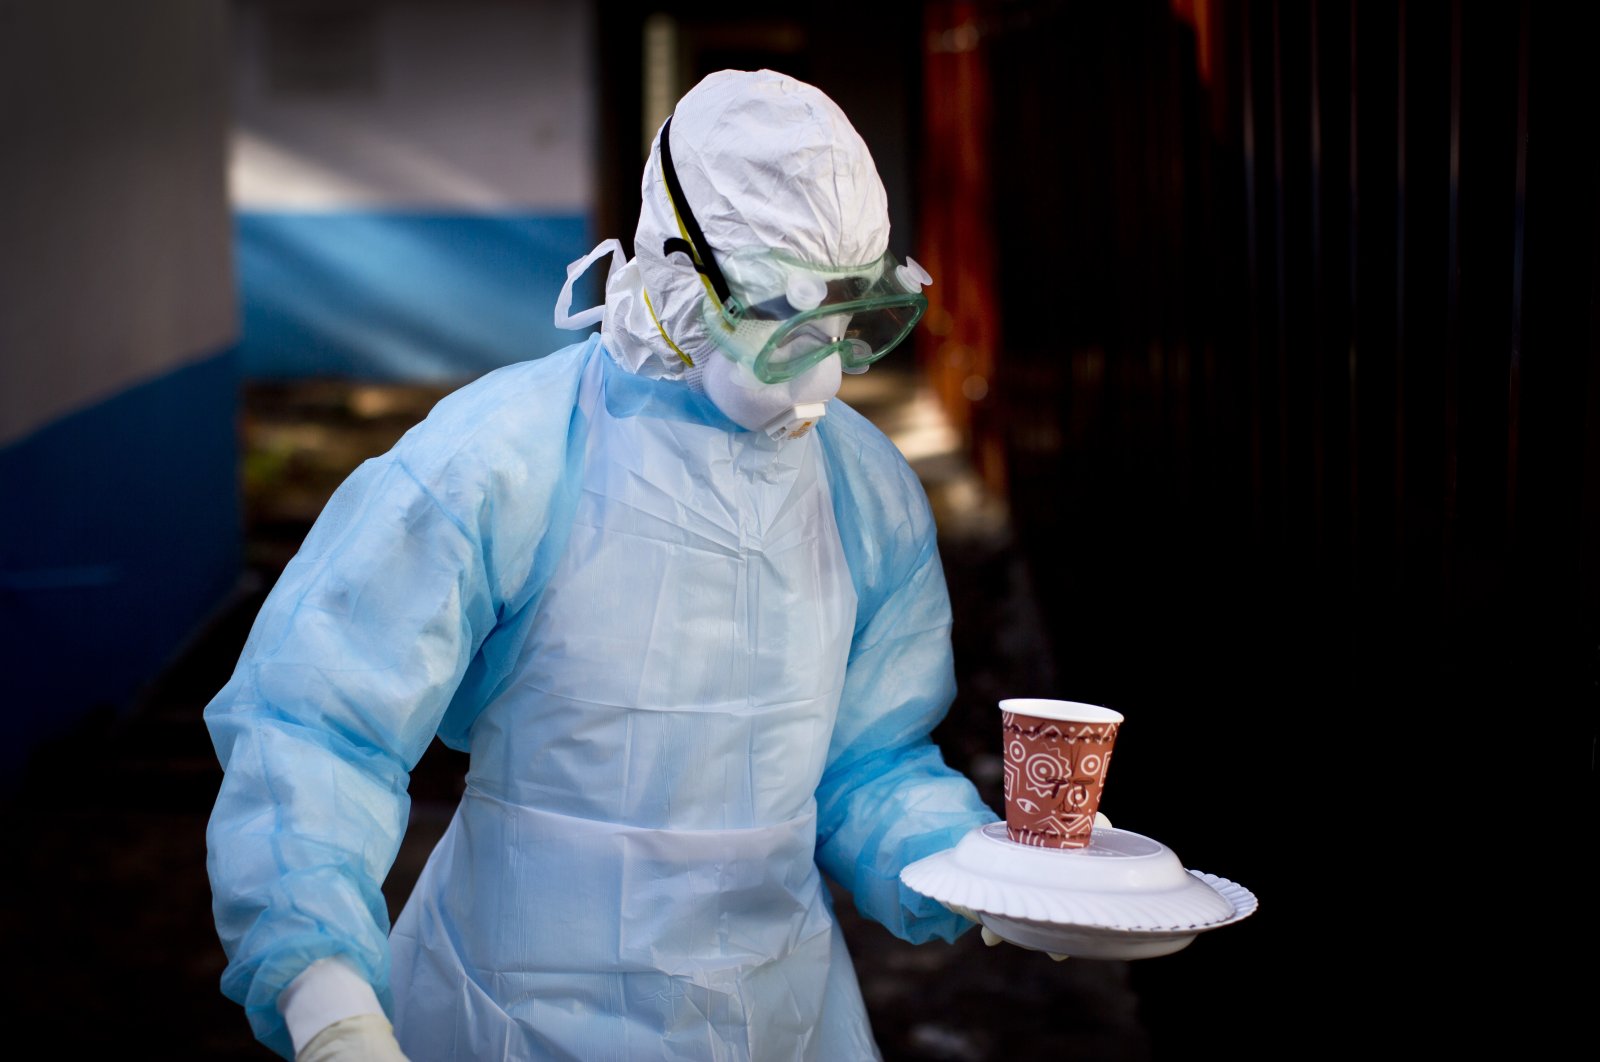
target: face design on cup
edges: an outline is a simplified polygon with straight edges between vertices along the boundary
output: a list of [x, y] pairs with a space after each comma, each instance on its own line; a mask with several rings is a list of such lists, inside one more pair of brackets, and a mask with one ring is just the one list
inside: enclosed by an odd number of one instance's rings
[[1040, 718], [1010, 711], [1001, 711], [1004, 754], [1004, 783], [1008, 837], [1019, 843], [1042, 847], [1075, 848], [1089, 844], [1119, 723], [1069, 721]]

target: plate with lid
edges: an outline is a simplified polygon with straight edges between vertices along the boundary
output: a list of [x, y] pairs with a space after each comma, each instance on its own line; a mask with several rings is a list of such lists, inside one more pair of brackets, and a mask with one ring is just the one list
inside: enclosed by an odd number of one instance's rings
[[950, 906], [967, 909], [995, 934], [1020, 946], [1083, 958], [1134, 959], [1170, 954], [1187, 946], [1198, 934], [1242, 920], [1256, 911], [1257, 899], [1248, 889], [1222, 877], [1186, 869], [1170, 848], [1140, 833], [1097, 826], [1088, 845], [1068, 850], [1012, 842], [1002, 821], [970, 830], [956, 846], [913, 863], [902, 871], [901, 879], [911, 889]]

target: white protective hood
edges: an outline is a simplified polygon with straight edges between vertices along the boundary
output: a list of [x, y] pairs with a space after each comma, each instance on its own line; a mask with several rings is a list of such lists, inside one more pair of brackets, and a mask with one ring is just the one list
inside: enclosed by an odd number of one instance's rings
[[[840, 108], [818, 88], [774, 71], [721, 71], [707, 76], [678, 102], [671, 124], [671, 152], [680, 185], [713, 253], [753, 247], [783, 250], [813, 264], [836, 265], [872, 262], [887, 251], [890, 227], [886, 194], [868, 148]], [[608, 350], [628, 370], [651, 377], [683, 375], [687, 367], [662, 337], [662, 331], [701, 368], [724, 357], [708, 337], [704, 315], [706, 288], [684, 254], [663, 255], [664, 241], [681, 236], [661, 171], [659, 130], [641, 181], [642, 208], [634, 240], [636, 258], [621, 268], [617, 251], [607, 283], [602, 329]], [[647, 290], [660, 325], [653, 321], [641, 293]], [[837, 358], [830, 360], [837, 388]]]

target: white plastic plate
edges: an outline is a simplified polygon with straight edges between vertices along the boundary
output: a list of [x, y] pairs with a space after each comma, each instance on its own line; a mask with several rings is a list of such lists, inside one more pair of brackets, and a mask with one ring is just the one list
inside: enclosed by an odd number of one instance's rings
[[1089, 958], [1134, 959], [1169, 954], [1187, 946], [1198, 933], [1236, 922], [1254, 913], [1258, 901], [1248, 889], [1220, 877], [1184, 869], [1172, 850], [1148, 837], [1125, 830], [1097, 827], [1087, 847], [1067, 850], [1031, 847], [1010, 841], [1001, 822], [971, 830], [955, 847], [911, 864], [900, 875], [907, 886], [942, 903], [971, 910], [992, 932], [1013, 943], [1053, 953]]

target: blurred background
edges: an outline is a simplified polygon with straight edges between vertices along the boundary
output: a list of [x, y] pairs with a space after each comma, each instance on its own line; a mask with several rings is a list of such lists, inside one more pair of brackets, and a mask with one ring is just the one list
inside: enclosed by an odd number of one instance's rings
[[[1064, 961], [975, 940], [910, 949], [841, 907], [884, 1054], [892, 1060], [1274, 1058], [1325, 1051], [1549, 1054], [1588, 1030], [1593, 991], [1600, 484], [1600, 217], [1592, 45], [1578, 4], [1170, 0], [687, 5], [567, 0], [0, 0], [0, 772], [8, 853], [0, 904], [13, 1023], [58, 1030], [66, 1058], [151, 1049], [179, 1058], [268, 1057], [216, 986], [224, 961], [210, 922], [203, 830], [220, 774], [199, 714], [232, 668], [256, 608], [336, 484], [464, 381], [579, 340], [550, 323], [566, 264], [609, 235], [631, 244], [643, 156], [676, 98], [710, 70], [771, 67], [815, 83], [841, 104], [870, 145], [890, 195], [895, 252], [915, 255], [935, 277], [925, 326], [843, 394], [895, 437], [934, 500], [955, 608], [960, 695], [937, 739], [999, 807], [997, 698], [1024, 695], [1102, 702], [1127, 716], [1103, 807], [1112, 820], [1257, 893], [1260, 912], [1169, 957], [1128, 963]], [[413, 777], [414, 825], [385, 891], [397, 911], [460, 791], [461, 758], [436, 744]]]

